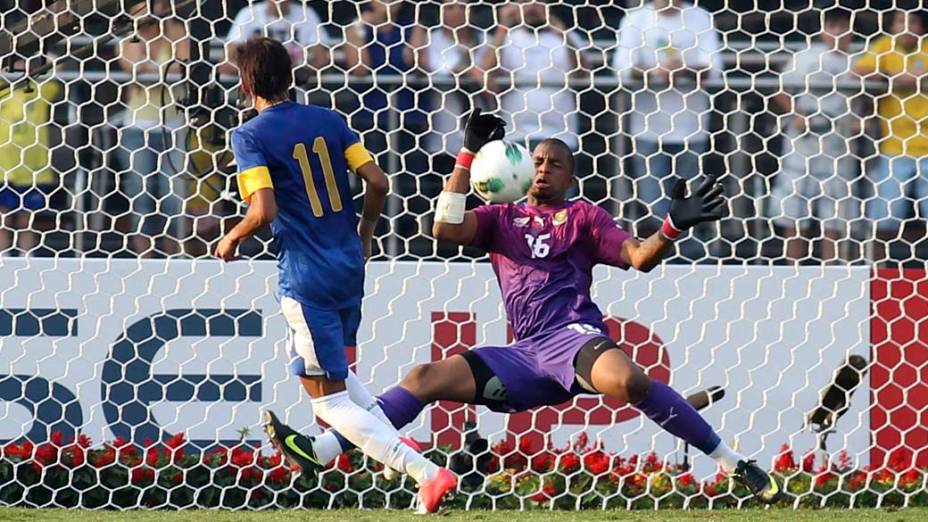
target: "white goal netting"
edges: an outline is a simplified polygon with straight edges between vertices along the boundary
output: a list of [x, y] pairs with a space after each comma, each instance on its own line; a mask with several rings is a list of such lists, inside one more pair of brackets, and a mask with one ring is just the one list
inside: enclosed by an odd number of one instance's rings
[[[554, 135], [576, 150], [577, 196], [600, 205], [638, 237], [654, 233], [667, 209], [671, 176], [719, 175], [730, 199], [725, 220], [693, 231], [663, 266], [648, 274], [597, 268], [592, 296], [609, 317], [610, 333], [649, 374], [688, 395], [728, 443], [786, 478], [789, 505], [896, 505], [925, 502], [928, 464], [928, 368], [925, 216], [928, 211], [928, 20], [916, 2], [842, 0], [761, 2], [656, 0], [517, 2], [482, 1], [0, 0], [0, 505], [123, 508], [409, 506], [412, 489], [352, 452], [316, 477], [300, 477], [279, 461], [259, 429], [261, 409], [271, 408], [296, 429], [317, 433], [309, 401], [287, 370], [287, 327], [277, 302], [274, 248], [267, 230], [241, 247], [244, 260], [223, 265], [209, 255], [219, 237], [244, 215], [227, 136], [247, 114], [237, 85], [236, 47], [257, 33], [284, 41], [296, 65], [294, 98], [341, 111], [390, 177], [392, 187], [369, 270], [354, 369], [376, 394], [397, 382], [415, 366], [482, 345], [505, 345], [511, 338], [492, 269], [482, 253], [438, 243], [430, 237], [432, 207], [461, 144], [460, 117], [475, 107], [500, 112], [508, 122], [509, 138], [531, 144]], [[623, 404], [584, 395], [567, 404], [508, 416], [454, 403], [436, 403], [404, 430], [464, 478], [453, 505], [461, 508], [742, 506], [750, 495], [717, 473], [714, 464]]]

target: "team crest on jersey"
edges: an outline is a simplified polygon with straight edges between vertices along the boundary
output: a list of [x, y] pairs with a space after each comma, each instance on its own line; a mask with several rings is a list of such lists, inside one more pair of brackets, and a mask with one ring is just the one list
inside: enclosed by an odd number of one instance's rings
[[568, 213], [567, 209], [563, 209], [555, 214], [552, 221], [554, 226], [558, 226], [563, 224], [567, 222], [568, 217]]
[[524, 227], [528, 225], [530, 220], [530, 217], [526, 216], [524, 217], [517, 217], [513, 219], [513, 225], [517, 227]]

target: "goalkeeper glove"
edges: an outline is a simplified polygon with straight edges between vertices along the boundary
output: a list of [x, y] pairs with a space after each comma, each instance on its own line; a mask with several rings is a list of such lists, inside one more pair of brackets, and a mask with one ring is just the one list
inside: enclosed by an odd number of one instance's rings
[[707, 177], [690, 196], [686, 197], [686, 180], [677, 178], [671, 191], [671, 201], [669, 213], [660, 232], [668, 239], [676, 239], [683, 231], [703, 222], [716, 221], [721, 219], [723, 215], [723, 206], [725, 202], [723, 186], [713, 177]]
[[477, 108], [467, 116], [464, 128], [464, 147], [470, 152], [476, 154], [482, 146], [489, 142], [503, 138], [505, 131], [505, 122], [500, 118], [491, 114], [481, 114], [481, 109]]

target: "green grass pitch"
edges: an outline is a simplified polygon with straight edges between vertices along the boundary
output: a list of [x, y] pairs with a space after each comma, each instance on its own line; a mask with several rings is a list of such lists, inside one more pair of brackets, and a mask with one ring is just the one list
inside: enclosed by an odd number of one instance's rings
[[[713, 521], [717, 522], [759, 520], [781, 522], [809, 522], [842, 521], [895, 522], [928, 520], [928, 508], [896, 509], [878, 509], [769, 510], [753, 509], [746, 510], [686, 511], [663, 510], [659, 511], [588, 511], [580, 512], [558, 511], [455, 511], [433, 516], [437, 521], [517, 522], [562, 521], [590, 522], [615, 520], [634, 522]], [[0, 508], [0, 522], [8, 521], [115, 522], [247, 522], [289, 522], [300, 521], [323, 522], [348, 521], [354, 522], [421, 521], [429, 519], [409, 512], [378, 510], [294, 510], [278, 510], [262, 512], [234, 512], [213, 510], [167, 511], [82, 511], [51, 509], [26, 509]]]

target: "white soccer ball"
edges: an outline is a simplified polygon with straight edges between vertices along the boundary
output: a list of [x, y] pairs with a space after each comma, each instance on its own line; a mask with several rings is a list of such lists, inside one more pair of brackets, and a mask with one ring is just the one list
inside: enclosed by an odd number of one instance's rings
[[531, 155], [527, 149], [521, 145], [501, 140], [486, 143], [476, 154], [473, 160], [470, 171], [471, 186], [485, 200], [490, 203], [505, 203], [514, 202], [520, 199], [526, 194], [532, 183], [534, 176], [534, 167]]

